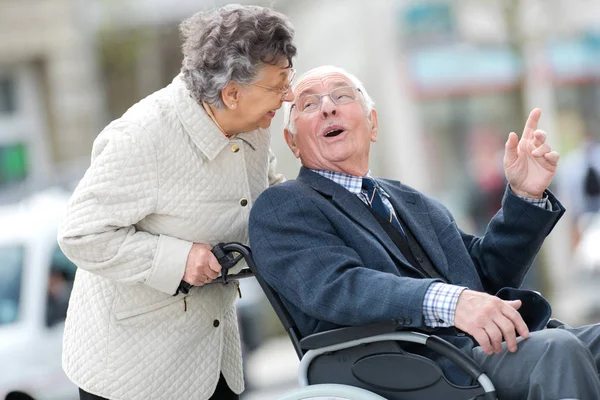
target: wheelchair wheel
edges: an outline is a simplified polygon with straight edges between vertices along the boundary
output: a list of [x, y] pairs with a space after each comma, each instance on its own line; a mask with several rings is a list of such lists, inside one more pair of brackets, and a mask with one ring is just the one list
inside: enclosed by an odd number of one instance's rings
[[287, 393], [282, 397], [281, 397], [276, 400], [385, 400], [385, 398], [366, 390], [356, 387], [338, 384], [317, 384], [299, 388]]

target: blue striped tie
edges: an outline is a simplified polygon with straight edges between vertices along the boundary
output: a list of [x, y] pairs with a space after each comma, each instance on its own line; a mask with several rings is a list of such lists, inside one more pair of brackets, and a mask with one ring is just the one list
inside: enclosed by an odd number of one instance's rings
[[391, 208], [384, 203], [376, 182], [373, 178], [367, 177], [363, 177], [362, 184], [362, 188], [367, 191], [367, 199], [371, 208], [395, 226], [404, 236], [404, 232], [397, 218]]

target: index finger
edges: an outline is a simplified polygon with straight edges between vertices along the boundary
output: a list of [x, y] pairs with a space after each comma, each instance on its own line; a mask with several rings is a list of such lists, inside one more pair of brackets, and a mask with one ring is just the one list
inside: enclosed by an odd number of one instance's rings
[[527, 338], [529, 335], [529, 330], [522, 317], [520, 313], [516, 310], [510, 306], [501, 308], [503, 315], [507, 317], [513, 324], [518, 334], [524, 338]]
[[539, 108], [535, 108], [530, 113], [526, 122], [522, 137], [526, 139], [533, 139], [534, 133], [537, 129], [539, 121], [541, 115], [541, 111]]

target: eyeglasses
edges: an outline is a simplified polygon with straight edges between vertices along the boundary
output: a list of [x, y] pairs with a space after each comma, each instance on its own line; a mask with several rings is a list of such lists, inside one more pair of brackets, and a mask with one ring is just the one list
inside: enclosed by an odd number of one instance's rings
[[295, 69], [291, 68], [289, 73], [288, 76], [288, 84], [283, 87], [284, 88], [272, 87], [258, 84], [254, 83], [250, 85], [255, 86], [281, 94], [282, 97], [284, 97], [288, 94], [291, 89], [292, 83], [296, 73]]
[[357, 100], [360, 89], [350, 86], [346, 86], [344, 87], [339, 87], [332, 90], [328, 93], [322, 94], [308, 94], [298, 99], [291, 107], [290, 111], [295, 107], [299, 113], [311, 113], [320, 109], [323, 97], [329, 96], [334, 104], [339, 105], [347, 104]]

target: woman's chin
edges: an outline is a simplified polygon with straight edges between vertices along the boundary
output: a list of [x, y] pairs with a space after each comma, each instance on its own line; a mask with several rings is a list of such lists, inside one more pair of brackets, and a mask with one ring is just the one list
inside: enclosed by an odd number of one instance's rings
[[270, 127], [272, 122], [272, 118], [268, 118], [268, 119], [265, 118], [261, 120], [258, 125], [259, 128], [266, 129]]

